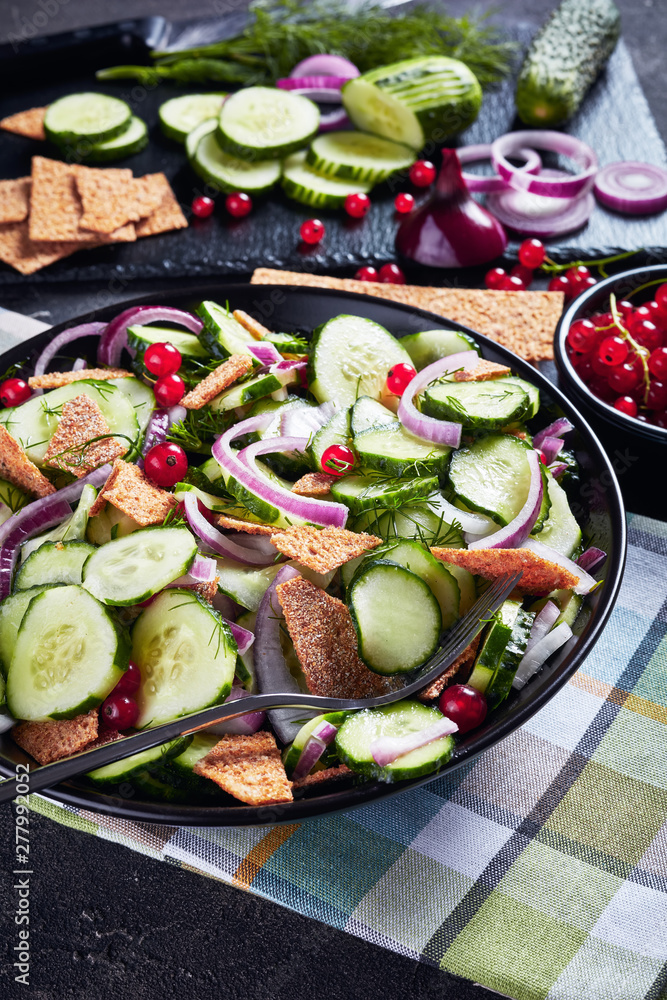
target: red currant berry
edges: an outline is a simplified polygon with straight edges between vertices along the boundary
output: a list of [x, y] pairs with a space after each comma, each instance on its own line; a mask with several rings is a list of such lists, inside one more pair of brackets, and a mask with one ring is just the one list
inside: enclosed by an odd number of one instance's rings
[[325, 234], [325, 226], [319, 219], [310, 219], [302, 223], [299, 230], [301, 238], [304, 242], [310, 245], [314, 245], [321, 241]]
[[171, 374], [159, 378], [153, 387], [156, 401], [160, 407], [167, 408], [178, 404], [185, 394], [185, 385], [181, 377], [176, 374]]
[[215, 205], [213, 199], [205, 196], [198, 196], [193, 199], [191, 207], [194, 215], [199, 218], [207, 218], [213, 213]]
[[430, 161], [424, 160], [419, 160], [414, 163], [410, 169], [409, 174], [410, 181], [417, 187], [427, 187], [431, 185], [435, 179], [436, 175], [436, 168]]
[[539, 268], [545, 260], [546, 254], [546, 250], [542, 242], [534, 238], [523, 241], [519, 249], [518, 255], [521, 264], [528, 268], [533, 269]]
[[410, 193], [400, 193], [395, 197], [394, 206], [396, 211], [401, 214], [406, 214], [412, 211], [415, 205], [415, 199]]
[[172, 344], [168, 342], [159, 342], [149, 346], [146, 351], [143, 359], [144, 365], [150, 373], [159, 377], [174, 374], [180, 369], [182, 361], [182, 357], [179, 350]]
[[136, 663], [130, 661], [128, 667], [115, 687], [112, 693], [114, 696], [123, 695], [129, 696], [134, 694], [138, 689], [141, 683], [141, 673], [139, 668]]
[[604, 381], [608, 381], [609, 373], [610, 375], [609, 367], [604, 360], [600, 356], [596, 350], [591, 356], [591, 366], [594, 374]]
[[655, 425], [664, 429], [667, 429], [667, 410], [663, 410], [658, 412], [654, 412], [651, 419], [651, 423]]
[[445, 689], [440, 697], [439, 704], [440, 711], [448, 718], [457, 724], [460, 733], [465, 733], [481, 725], [487, 715], [487, 703], [483, 694], [469, 685], [456, 684]]
[[590, 272], [588, 268], [582, 265], [577, 265], [577, 266], [570, 268], [565, 272], [565, 276], [573, 286], [578, 286], [580, 282], [589, 277], [590, 277]]
[[634, 308], [632, 314], [627, 318], [631, 328], [645, 320], [651, 320], [651, 310], [645, 305]]
[[656, 378], [663, 380], [667, 380], [667, 347], [659, 347], [652, 352], [649, 358], [648, 363], [649, 372]]
[[661, 308], [663, 312], [667, 312], [667, 283], [664, 283], [657, 288], [654, 296], [655, 300]]
[[241, 218], [247, 216], [251, 211], [253, 206], [251, 198], [245, 193], [241, 192], [236, 192], [228, 195], [225, 200], [225, 206], [228, 213], [235, 218]]
[[139, 714], [138, 705], [134, 699], [125, 695], [117, 696], [114, 691], [103, 703], [101, 709], [101, 717], [106, 726], [111, 729], [120, 730], [131, 728], [136, 724]]
[[378, 280], [383, 283], [405, 284], [405, 275], [399, 266], [393, 263], [386, 263], [379, 269]]
[[186, 455], [182, 447], [174, 443], [164, 442], [151, 448], [145, 456], [144, 466], [147, 477], [156, 485], [166, 488], [170, 488], [176, 483], [183, 479], [188, 469], [188, 463]]
[[548, 291], [559, 291], [564, 293], [567, 298], [571, 297], [573, 293], [571, 284], [567, 278], [563, 275], [559, 275], [554, 277], [548, 282]]
[[408, 385], [416, 375], [416, 371], [414, 367], [406, 363], [398, 363], [389, 370], [386, 381], [386, 387], [389, 393], [397, 396], [401, 396]]
[[649, 316], [647, 318], [651, 320], [656, 326], [662, 330], [664, 330], [667, 323], [667, 316], [656, 301], [654, 300], [647, 302], [646, 307], [649, 312]]
[[521, 264], [512, 267], [510, 274], [511, 276], [518, 277], [523, 283], [526, 289], [528, 288], [532, 282], [533, 278], [533, 270]]
[[358, 280], [375, 282], [379, 281], [377, 269], [371, 266], [363, 266], [356, 272], [354, 277]]
[[603, 339], [598, 349], [598, 355], [601, 361], [606, 365], [612, 367], [623, 364], [628, 356], [629, 350], [627, 342], [622, 338], [615, 336], [608, 336]]
[[570, 327], [567, 334], [567, 343], [573, 350], [579, 353], [585, 353], [591, 349], [594, 343], [596, 336], [596, 330], [592, 321], [587, 319], [581, 319], [575, 321]]
[[13, 377], [6, 380], [0, 385], [0, 402], [6, 407], [13, 407], [21, 404], [31, 397], [32, 391], [26, 381], [20, 378]]
[[638, 410], [637, 403], [629, 396], [620, 396], [613, 403], [614, 408], [628, 416], [636, 418]]
[[651, 380], [646, 399], [646, 407], [651, 410], [664, 410], [667, 406], [667, 382], [663, 382], [658, 380]]
[[639, 322], [631, 324], [631, 333], [636, 342], [642, 346], [647, 348], [650, 352], [662, 346], [662, 334], [650, 320], [642, 320]]
[[509, 275], [504, 278], [500, 286], [499, 285], [500, 290], [509, 291], [522, 291], [526, 290], [526, 286], [520, 278], [514, 275]]
[[614, 318], [610, 312], [599, 314], [590, 318], [597, 330], [606, 330], [615, 325]]
[[625, 394], [635, 389], [642, 380], [641, 374], [636, 370], [632, 364], [624, 363], [610, 370], [608, 378], [609, 384], [617, 393]]
[[617, 303], [617, 308], [618, 312], [623, 319], [627, 319], [634, 311], [634, 306], [630, 301], [626, 300], [622, 300]]
[[347, 196], [344, 203], [344, 207], [347, 214], [353, 218], [362, 218], [367, 214], [371, 206], [371, 201], [367, 194], [363, 193], [355, 193]]
[[507, 273], [503, 268], [497, 267], [487, 271], [484, 279], [485, 285], [489, 290], [499, 290], [503, 281], [507, 277]]
[[321, 458], [321, 462], [323, 470], [330, 475], [337, 477], [341, 477], [347, 474], [354, 465], [356, 461], [355, 453], [348, 447], [343, 445], [334, 444], [325, 449]]
[[589, 387], [593, 395], [605, 402], [612, 403], [616, 397], [616, 393], [611, 388], [606, 380], [602, 378], [597, 378], [589, 383]]
[[579, 294], [584, 291], [596, 285], [597, 283], [597, 279], [590, 275], [581, 279], [576, 289], [576, 294]]

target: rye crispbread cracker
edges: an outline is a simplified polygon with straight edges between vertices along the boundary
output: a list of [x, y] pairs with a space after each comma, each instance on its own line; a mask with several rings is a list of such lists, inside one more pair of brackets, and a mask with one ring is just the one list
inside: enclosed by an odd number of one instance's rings
[[322, 769], [306, 775], [293, 782], [292, 787], [293, 791], [300, 791], [314, 787], [325, 785], [329, 785], [350, 777], [354, 773], [344, 763], [340, 765]]
[[110, 427], [97, 403], [86, 394], [81, 394], [63, 404], [58, 427], [50, 441], [44, 457], [44, 464], [54, 468], [69, 472], [77, 478], [81, 478], [97, 468], [110, 462], [125, 453], [128, 448], [128, 442], [110, 437]]
[[214, 519], [216, 524], [221, 527], [231, 530], [249, 534], [255, 534], [267, 536], [274, 535], [277, 527], [259, 522], [247, 521], [233, 516], [222, 514], [218, 514]]
[[161, 524], [169, 512], [178, 503], [174, 495], [151, 484], [140, 469], [135, 465], [117, 458], [105, 483], [92, 505], [89, 516], [96, 516], [107, 502], [132, 518], [143, 527]]
[[541, 595], [557, 589], [571, 589], [578, 583], [578, 579], [564, 567], [545, 559], [528, 549], [459, 549], [434, 547], [430, 549], [434, 556], [444, 562], [454, 564], [486, 579], [493, 580], [506, 573], [521, 569], [523, 574], [516, 587], [517, 591], [530, 594]]
[[29, 235], [29, 219], [20, 222], [0, 224], [0, 260], [24, 275], [32, 274], [44, 267], [49, 265], [74, 253], [82, 247], [82, 243], [67, 241], [32, 241]]
[[371, 535], [353, 532], [340, 527], [327, 527], [320, 529], [309, 526], [292, 526], [271, 536], [271, 542], [279, 552], [322, 575], [332, 571], [382, 544], [381, 539]]
[[28, 379], [29, 386], [33, 389], [39, 388], [49, 390], [83, 380], [91, 380], [102, 381], [128, 377], [133, 377], [131, 372], [120, 368], [95, 368], [69, 371], [46, 373], [39, 376], [33, 376]]
[[39, 498], [47, 496], [55, 492], [55, 487], [30, 460], [17, 440], [8, 432], [4, 426], [0, 425], [0, 477], [4, 479], [28, 493]]
[[53, 241], [71, 241], [84, 245], [97, 245], [110, 243], [136, 241], [135, 225], [130, 223], [107, 235], [81, 230], [80, 223], [83, 212], [75, 178], [78, 172], [92, 169], [36, 156], [32, 160], [32, 184], [29, 223], [29, 235], [32, 240]]
[[193, 591], [212, 605], [213, 599], [217, 594], [219, 577], [217, 576], [211, 581], [199, 582], [192, 584], [182, 584], [179, 588]]
[[246, 331], [250, 333], [253, 338], [259, 340], [265, 339], [270, 332], [266, 327], [243, 310], [236, 309], [232, 312], [233, 317]]
[[325, 496], [329, 494], [331, 486], [336, 480], [336, 478], [325, 473], [307, 473], [294, 483], [291, 491], [298, 495], [306, 497], [316, 498]]
[[194, 765], [194, 773], [212, 780], [230, 795], [249, 805], [262, 805], [292, 801], [291, 787], [273, 734], [265, 731], [259, 731], [249, 735], [227, 735]]
[[138, 222], [136, 226], [137, 237], [153, 235], [181, 228], [187, 228], [188, 224], [175, 197], [169, 182], [163, 173], [147, 175], [148, 187], [157, 197], [161, 193], [161, 199], [158, 207], [147, 217]]
[[129, 222], [136, 222], [151, 215], [160, 207], [164, 196], [163, 184], [156, 184], [153, 178], [165, 175], [147, 175], [134, 179], [131, 169], [77, 168], [75, 175], [76, 184], [83, 208], [83, 214], [80, 220], [81, 228], [99, 233], [108, 234]]
[[90, 745], [98, 737], [98, 713], [95, 709], [90, 712], [71, 719], [50, 721], [23, 722], [11, 729], [11, 735], [15, 742], [27, 753], [43, 765], [79, 752]]
[[255, 269], [251, 280], [252, 284], [279, 284], [338, 289], [381, 297], [433, 312], [487, 336], [529, 361], [553, 360], [553, 340], [555, 328], [563, 308], [564, 296], [561, 292], [525, 291], [520, 293], [477, 289], [442, 288], [363, 282], [353, 279], [344, 279], [263, 268]]
[[200, 409], [233, 384], [253, 367], [253, 359], [247, 355], [232, 355], [218, 366], [193, 389], [182, 398], [181, 405], [188, 409], [196, 410]]
[[474, 369], [455, 372], [453, 376], [454, 381], [462, 382], [466, 381], [487, 381], [511, 374], [511, 368], [481, 358]]
[[18, 135], [37, 140], [44, 141], [46, 138], [43, 122], [47, 107], [35, 107], [4, 118], [0, 122], [0, 128]]
[[29, 210], [29, 204], [31, 181], [30, 176], [13, 180], [0, 180], [0, 224], [15, 222], [20, 222], [28, 218]]
[[436, 699], [455, 677], [466, 668], [473, 663], [480, 641], [480, 634], [473, 641], [453, 662], [444, 672], [427, 686], [417, 693], [416, 697], [423, 702], [428, 702]]
[[313, 694], [344, 698], [371, 697], [398, 689], [401, 685], [400, 681], [374, 673], [358, 657], [357, 637], [349, 610], [345, 604], [301, 576], [297, 576], [279, 585], [276, 590], [297, 657], [304, 673], [309, 691]]

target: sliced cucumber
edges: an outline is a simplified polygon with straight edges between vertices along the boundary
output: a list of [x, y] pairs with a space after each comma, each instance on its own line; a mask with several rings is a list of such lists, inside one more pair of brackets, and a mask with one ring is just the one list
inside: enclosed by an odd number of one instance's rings
[[471, 674], [467, 683], [484, 694], [495, 675], [512, 635], [512, 631], [514, 627], [521, 609], [521, 601], [507, 600], [501, 606], [496, 613], [484, 639], [482, 647], [478, 654]]
[[21, 547], [21, 561], [27, 560], [28, 556], [46, 542], [83, 542], [86, 537], [86, 533], [89, 520], [89, 511], [97, 495], [97, 489], [88, 483], [83, 489], [76, 509], [72, 515], [55, 528], [48, 532], [24, 542]]
[[350, 421], [351, 431], [354, 436], [372, 428], [379, 428], [397, 424], [398, 420], [392, 412], [380, 402], [368, 396], [361, 396], [355, 402], [352, 409]]
[[[256, 681], [255, 677], [253, 645], [250, 645], [244, 654], [238, 653], [236, 668], [236, 675], [239, 680], [245, 689], [251, 692], [256, 691]], [[237, 617], [236, 624], [246, 629], [254, 634], [256, 626], [256, 613], [248, 611], [243, 613]]]
[[223, 192], [228, 193], [241, 190], [251, 194], [260, 194], [271, 189], [280, 178], [281, 170], [280, 160], [267, 158], [263, 159], [242, 159], [236, 154], [228, 152], [221, 148], [217, 134], [212, 131], [204, 131], [191, 158], [191, 163], [194, 170], [212, 186]]
[[157, 343], [168, 343], [176, 347], [184, 358], [207, 359], [209, 355], [198, 336], [184, 331], [160, 326], [147, 326], [136, 325], [128, 327], [128, 346], [136, 352], [135, 363], [140, 364], [143, 372], [143, 355], [148, 348]]
[[215, 131], [217, 127], [217, 116], [206, 120], [197, 125], [189, 132], [185, 140], [185, 144], [186, 154], [190, 163], [192, 165], [199, 143], [203, 137]]
[[44, 119], [44, 128], [47, 138], [61, 146], [73, 144], [81, 140], [86, 140], [92, 143], [100, 143], [111, 139], [125, 131], [129, 124], [132, 114], [130, 106], [124, 101], [99, 93], [72, 93], [53, 102], [48, 106]]
[[384, 736], [399, 737], [428, 728], [442, 719], [442, 715], [437, 708], [406, 700], [379, 708], [369, 709], [351, 714], [339, 729], [335, 743], [340, 759], [354, 771], [366, 777], [387, 781], [397, 781], [412, 778], [438, 770], [450, 759], [454, 748], [454, 740], [452, 736], [443, 737], [397, 758], [392, 764], [381, 767], [373, 760], [371, 747], [374, 741]]
[[283, 164], [282, 188], [289, 198], [308, 206], [333, 209], [341, 207], [350, 194], [367, 193], [371, 188], [371, 184], [331, 177], [323, 177], [307, 164], [305, 152], [296, 152], [286, 159]]
[[547, 478], [547, 490], [551, 505], [547, 516], [539, 533], [539, 541], [549, 546], [568, 558], [572, 558], [581, 545], [582, 541], [582, 535], [580, 527], [571, 511], [566, 492], [553, 477], [549, 474]]
[[495, 672], [485, 691], [488, 710], [494, 710], [509, 694], [520, 662], [525, 652], [535, 615], [520, 608], [514, 623], [508, 643], [505, 647]]
[[400, 339], [401, 344], [407, 351], [410, 356], [415, 368], [420, 371], [428, 365], [449, 355], [462, 351], [474, 350], [479, 354], [480, 350], [478, 345], [474, 339], [463, 332], [450, 330], [439, 330], [435, 329], [408, 335]]
[[477, 118], [482, 100], [482, 91], [478, 80], [464, 63], [447, 57], [434, 55], [415, 57], [374, 69], [348, 81], [342, 88], [343, 103], [350, 118], [359, 129], [402, 143], [416, 150], [421, 149], [428, 141], [440, 146], [444, 139], [467, 128]]
[[117, 538], [96, 550], [85, 563], [83, 574], [83, 586], [99, 600], [109, 605], [122, 606], [141, 603], [187, 572], [197, 553], [196, 539], [186, 527], [158, 527], [144, 528], [122, 538]]
[[369, 668], [380, 674], [392, 674], [409, 672], [427, 661], [437, 650], [442, 629], [442, 616], [439, 605], [427, 583], [414, 573], [395, 563], [378, 559], [368, 567], [363, 566], [352, 582], [349, 593], [349, 605], [359, 643], [359, 655]]
[[288, 385], [295, 384], [299, 381], [299, 372], [293, 369], [275, 373], [266, 372], [230, 388], [214, 398], [209, 404], [212, 411], [221, 412], [234, 409], [268, 396]]
[[317, 132], [320, 117], [317, 105], [306, 98], [275, 88], [257, 86], [245, 88], [231, 95], [224, 103], [219, 114], [216, 136], [222, 148], [228, 152], [251, 161], [259, 159], [280, 158], [306, 146]]
[[451, 448], [434, 445], [415, 437], [405, 430], [400, 423], [383, 428], [366, 430], [354, 438], [354, 447], [363, 466], [394, 476], [439, 474], [445, 472], [449, 463]]
[[95, 784], [101, 786], [107, 786], [122, 783], [130, 780], [150, 768], [155, 767], [182, 753], [192, 741], [193, 736], [182, 736], [165, 744], [138, 753], [88, 772], [86, 776]]
[[168, 100], [161, 105], [158, 112], [161, 129], [166, 136], [183, 144], [192, 130], [206, 120], [217, 118], [227, 93], [206, 93], [204, 94], [189, 94]]
[[4, 599], [0, 605], [0, 673], [6, 678], [9, 669], [15, 646], [19, 628], [26, 611], [32, 599], [45, 590], [47, 586], [38, 586], [28, 590], [16, 592]]
[[351, 524], [352, 530], [374, 534], [393, 542], [398, 539], [417, 540], [428, 546], [436, 544], [435, 539], [447, 531], [448, 526], [438, 512], [434, 498], [426, 502], [418, 502], [407, 504], [396, 510], [379, 507], [356, 516]]
[[72, 541], [68, 542], [50, 541], [43, 544], [29, 555], [16, 574], [15, 583], [15, 590], [26, 590], [42, 585], [65, 584], [81, 584], [83, 565], [90, 555], [96, 551], [95, 547], [83, 541]]
[[155, 397], [152, 388], [136, 378], [121, 377], [123, 378], [109, 380], [107, 384], [113, 385], [125, 395], [133, 407], [139, 425], [140, 435], [144, 434], [156, 405]]
[[455, 492], [467, 508], [486, 514], [502, 526], [508, 524], [520, 511], [527, 497], [530, 480], [530, 469], [527, 457], [528, 445], [511, 434], [489, 434], [480, 438], [470, 445], [460, 449], [453, 454], [449, 470], [450, 480]]
[[137, 531], [142, 529], [138, 522], [108, 502], [99, 513], [89, 520], [86, 531], [86, 540], [96, 546], [102, 546], [114, 540], [125, 537]]
[[21, 489], [5, 479], [0, 478], [0, 504], [4, 505], [7, 509], [3, 510], [1, 524], [29, 502], [28, 495]]
[[331, 487], [331, 492], [335, 500], [345, 504], [352, 514], [358, 514], [365, 510], [373, 510], [400, 506], [412, 499], [430, 494], [439, 487], [437, 478], [407, 478], [402, 481], [393, 480], [386, 482], [383, 477], [367, 475], [351, 475], [338, 480]]
[[[442, 618], [442, 629], [448, 629], [459, 619], [460, 593], [458, 583], [447, 567], [433, 556], [425, 547], [416, 541], [400, 540], [388, 544], [382, 548], [383, 558], [403, 566], [420, 577], [430, 588], [440, 607]], [[372, 552], [366, 561], [370, 565], [374, 558]]]
[[323, 453], [332, 445], [340, 445], [349, 446], [350, 440], [350, 408], [336, 410], [329, 419], [315, 434], [309, 446], [309, 452], [317, 469], [326, 472], [331, 471], [322, 464]]
[[194, 734], [191, 742], [186, 748], [176, 755], [160, 761], [155, 769], [150, 768], [151, 777], [160, 779], [174, 790], [180, 790], [189, 795], [197, 795], [214, 798], [224, 794], [218, 786], [210, 780], [194, 773], [194, 766], [220, 741], [220, 737], [206, 732], [199, 732]]
[[160, 594], [144, 611], [135, 624], [132, 635], [132, 659], [139, 667], [143, 679], [137, 697], [139, 708], [138, 728], [156, 725], [224, 701], [231, 689], [238, 649], [229, 629], [218, 613], [192, 591], [173, 589]]
[[[316, 716], [305, 723], [299, 731], [291, 744], [283, 753], [283, 761], [288, 777], [291, 777], [293, 772], [310, 737], [316, 728], [323, 722], [328, 722], [332, 725], [338, 727], [342, 724], [349, 714], [348, 712], [332, 712]], [[333, 756], [332, 750], [326, 749], [319, 761], [327, 764], [326, 758]]]
[[70, 718], [89, 711], [99, 705], [115, 686], [127, 668], [129, 655], [129, 642], [126, 635], [114, 621], [104, 606], [79, 585], [47, 588], [31, 600], [18, 631], [7, 679], [7, 703], [13, 717], [31, 721]]
[[525, 392], [529, 399], [529, 407], [523, 415], [521, 419], [526, 420], [532, 419], [538, 413], [540, 405], [540, 395], [539, 390], [536, 386], [529, 382], [516, 376], [510, 375], [504, 376], [495, 381], [500, 384], [511, 383], [519, 387]]
[[[282, 417], [286, 410], [310, 408], [310, 404], [298, 397], [293, 396], [284, 401], [277, 401], [265, 398], [258, 400], [247, 416], [254, 416], [259, 413], [274, 412], [274, 417], [265, 429], [257, 434], [258, 439], [265, 440], [281, 436], [281, 423]], [[277, 452], [273, 454], [262, 455], [262, 459], [271, 471], [290, 480], [295, 480], [310, 470], [310, 466], [306, 456], [300, 452]]]
[[217, 571], [219, 578], [219, 590], [250, 611], [255, 612], [259, 609], [262, 597], [279, 570], [281, 565], [276, 564], [260, 569], [251, 569], [230, 559], [221, 557], [217, 559]]
[[267, 331], [263, 339], [274, 344], [280, 353], [302, 355], [308, 354], [310, 347], [309, 343], [304, 339], [295, 334], [284, 332], [275, 332]]
[[246, 354], [252, 356], [248, 346], [253, 341], [253, 337], [233, 316], [229, 309], [223, 307], [212, 301], [203, 301], [195, 310], [198, 316], [203, 320], [204, 326], [199, 338], [205, 349], [214, 357], [223, 359], [233, 354]]
[[389, 140], [357, 131], [335, 131], [318, 135], [312, 142], [306, 156], [306, 163], [320, 175], [374, 185], [383, 181], [397, 171], [407, 169], [415, 161], [415, 154], [412, 148]]
[[422, 408], [424, 413], [440, 419], [460, 422], [464, 428], [476, 430], [498, 430], [519, 419], [525, 415], [530, 406], [529, 398], [522, 388], [512, 383], [503, 385], [500, 380], [471, 382], [442, 381], [428, 387], [422, 398]]
[[101, 163], [121, 159], [136, 154], [146, 147], [149, 139], [147, 125], [142, 119], [133, 115], [126, 129], [118, 135], [103, 142], [93, 144], [86, 152], [84, 158], [87, 163]]
[[332, 400], [343, 407], [352, 405], [362, 394], [378, 400], [384, 391], [388, 371], [398, 363], [410, 363], [410, 357], [398, 340], [383, 327], [371, 320], [343, 314], [324, 323], [314, 331], [309, 359], [309, 382], [311, 390], [319, 402]]

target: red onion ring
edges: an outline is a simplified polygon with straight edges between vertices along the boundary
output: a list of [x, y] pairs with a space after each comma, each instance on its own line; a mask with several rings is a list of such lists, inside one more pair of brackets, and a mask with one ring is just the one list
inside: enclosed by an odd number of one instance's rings
[[328, 112], [324, 114], [320, 113], [319, 131], [322, 132], [352, 128], [352, 124], [344, 108], [340, 107]]
[[594, 190], [596, 198], [600, 203], [617, 212], [630, 215], [655, 214], [667, 209], [667, 171], [655, 165], [636, 161], [627, 161], [609, 164], [600, 170], [595, 179]]
[[291, 90], [291, 93], [296, 96], [303, 96], [314, 102], [330, 104], [341, 104], [342, 100], [341, 91], [329, 88], [305, 87]]
[[334, 741], [338, 728], [326, 720], [322, 720], [309, 736], [303, 748], [291, 777], [294, 781], [310, 773], [326, 749]]
[[458, 731], [457, 724], [445, 716], [433, 724], [419, 731], [408, 733], [402, 736], [382, 736], [372, 741], [370, 745], [371, 756], [375, 762], [382, 767], [389, 765], [400, 757], [410, 752]]
[[77, 357], [74, 362], [72, 366], [72, 371], [81, 371], [87, 369], [87, 361], [83, 358]]
[[[197, 496], [194, 492], [190, 491], [184, 494], [183, 500], [186, 518], [191, 529], [211, 551], [245, 565], [256, 566], [267, 566], [267, 559], [263, 553], [259, 553], [239, 545], [214, 527], [199, 510], [199, 502]], [[268, 563], [272, 562], [269, 558]]]
[[[522, 235], [548, 238], [570, 232], [580, 228], [586, 224], [595, 207], [595, 199], [591, 193], [586, 193], [570, 200], [561, 198], [540, 196], [506, 187], [503, 191], [488, 196], [487, 208], [503, 225]], [[561, 171], [543, 170], [540, 175], [570, 176]]]
[[566, 622], [562, 622], [544, 636], [525, 654], [520, 663], [514, 678], [512, 686], [516, 689], [521, 689], [530, 678], [536, 673], [549, 657], [553, 653], [568, 641], [573, 634], [571, 629]]
[[171, 322], [183, 326], [189, 331], [197, 335], [201, 332], [203, 325], [202, 321], [190, 313], [172, 307], [158, 306], [136, 306], [123, 311], [110, 322], [102, 335], [98, 349], [97, 358], [99, 363], [115, 367], [119, 365], [123, 349], [127, 347], [127, 329], [137, 321], [143, 324], [148, 324], [158, 322]]
[[557, 419], [537, 433], [533, 439], [533, 446], [539, 449], [543, 441], [548, 437], [561, 437], [574, 429], [574, 425], [565, 417], [557, 418]]
[[349, 79], [360, 76], [360, 70], [349, 60], [336, 54], [319, 53], [305, 58], [295, 65], [291, 72], [290, 77], [317, 75], [333, 75]]
[[[561, 132], [545, 130], [508, 132], [494, 141], [491, 148], [491, 157], [494, 168], [503, 180], [511, 187], [517, 190], [553, 198], [572, 198], [590, 191], [598, 168], [597, 156], [591, 148], [580, 140]], [[536, 177], [512, 165], [507, 156], [513, 155], [526, 146], [550, 150], [569, 157], [583, 169], [579, 175], [569, 175], [563, 179]]]
[[311, 74], [312, 75], [294, 76], [286, 78], [281, 78], [276, 81], [276, 87], [285, 90], [304, 90], [311, 89], [340, 90], [343, 85], [350, 77], [337, 75]]
[[[506, 182], [497, 174], [493, 176], [484, 176], [462, 172], [462, 175], [469, 191], [477, 193], [491, 193], [505, 190], [507, 186]], [[456, 149], [460, 164], [464, 164], [491, 159], [491, 144], [477, 144]], [[517, 149], [516, 157], [524, 159], [525, 163], [517, 170], [532, 174], [538, 173], [542, 166], [542, 160], [538, 153], [531, 148]]]
[[269, 341], [255, 341], [247, 345], [247, 347], [251, 354], [259, 361], [261, 365], [270, 365], [283, 360], [281, 355], [278, 351], [274, 344]]
[[474, 351], [465, 351], [448, 356], [429, 365], [415, 376], [404, 391], [399, 404], [398, 415], [400, 421], [408, 431], [423, 440], [456, 448], [460, 445], [462, 427], [460, 423], [442, 420], [421, 414], [414, 405], [413, 400], [431, 381], [447, 371], [455, 371], [461, 368], [468, 370], [474, 369], [479, 361], [479, 355]]
[[590, 573], [603, 565], [607, 558], [607, 553], [603, 550], [592, 545], [578, 557], [577, 563], [581, 568]]
[[526, 453], [530, 469], [530, 483], [527, 498], [519, 513], [504, 527], [494, 533], [469, 544], [469, 549], [490, 548], [516, 548], [521, 547], [529, 536], [540, 512], [543, 498], [543, 483], [538, 454], [535, 450], [531, 450]]
[[568, 571], [577, 578], [578, 582], [572, 588], [575, 594], [586, 595], [598, 586], [598, 582], [580, 566], [551, 547], [535, 539], [527, 538], [522, 547], [531, 551], [542, 558], [555, 563]]
[[560, 614], [560, 609], [554, 601], [548, 600], [536, 616], [533, 623], [525, 650], [524, 655], [530, 651], [551, 629], [557, 620]]
[[547, 436], [543, 438], [539, 449], [544, 456], [546, 465], [549, 466], [553, 463], [564, 446], [561, 438], [553, 436]]
[[43, 350], [36, 361], [33, 376], [38, 377], [44, 374], [50, 362], [63, 346], [67, 345], [81, 338], [89, 336], [100, 336], [108, 325], [102, 322], [90, 322], [73, 327], [63, 331], [52, 339]]

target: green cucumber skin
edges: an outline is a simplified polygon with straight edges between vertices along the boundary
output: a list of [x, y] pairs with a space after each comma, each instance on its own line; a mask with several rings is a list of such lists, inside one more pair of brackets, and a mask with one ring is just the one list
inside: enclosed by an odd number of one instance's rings
[[86, 163], [100, 163], [109, 162], [135, 155], [145, 149], [149, 141], [149, 135], [146, 127], [145, 131], [132, 142], [123, 147], [107, 148], [105, 143], [96, 144], [92, 146], [84, 158]]
[[[127, 105], [127, 113], [125, 119], [117, 125], [94, 134], [84, 134], [76, 132], [68, 132], [64, 130], [51, 130], [48, 112], [44, 120], [44, 129], [46, 138], [61, 148], [76, 144], [80, 142], [90, 145], [97, 144], [108, 141], [121, 135], [127, 128], [132, 118], [131, 106]], [[102, 96], [96, 93], [91, 93], [91, 97]]]
[[485, 695], [489, 712], [498, 707], [507, 697], [511, 690], [514, 677], [525, 651], [535, 615], [520, 608], [510, 636], [494, 675], [486, 689]]
[[620, 36], [620, 14], [613, 0], [565, 0], [554, 12], [533, 41], [522, 65], [518, 80], [515, 99], [519, 117], [526, 124], [546, 128], [562, 124], [573, 116], [581, 104], [589, 88], [603, 68], [613, 51]]
[[192, 741], [193, 736], [181, 736], [170, 742], [125, 758], [120, 761], [105, 765], [86, 773], [86, 777], [94, 784], [101, 787], [108, 787], [117, 783], [126, 781], [133, 776], [155, 768], [166, 761], [184, 752]]

